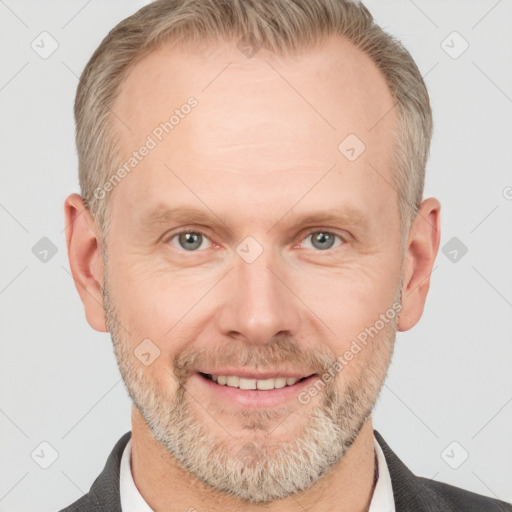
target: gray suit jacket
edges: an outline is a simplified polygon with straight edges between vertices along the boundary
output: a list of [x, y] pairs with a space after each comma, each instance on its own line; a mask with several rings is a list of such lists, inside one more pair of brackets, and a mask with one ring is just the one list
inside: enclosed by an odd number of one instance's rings
[[[415, 476], [390, 449], [378, 432], [374, 431], [377, 440], [382, 448], [390, 473], [395, 500], [396, 512], [512, 512], [512, 505], [507, 503], [482, 496], [445, 484]], [[90, 491], [81, 498], [59, 512], [121, 512], [119, 482], [120, 484], [120, 462], [123, 451], [132, 433], [127, 431], [116, 444], [108, 458], [104, 468], [92, 485]]]

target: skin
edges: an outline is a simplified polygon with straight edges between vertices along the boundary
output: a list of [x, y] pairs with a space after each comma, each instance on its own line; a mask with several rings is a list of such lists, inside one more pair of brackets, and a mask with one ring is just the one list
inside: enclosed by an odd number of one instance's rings
[[[69, 196], [65, 204], [67, 242], [71, 269], [90, 325], [98, 331], [112, 331], [121, 370], [144, 376], [147, 389], [157, 390], [168, 404], [178, 395], [179, 382], [185, 383], [187, 411], [231, 459], [250, 441], [271, 461], [268, 440], [278, 447], [296, 440], [329, 392], [343, 398], [351, 384], [362, 390], [366, 381], [365, 367], [375, 368], [373, 403], [389, 363], [396, 331], [412, 329], [422, 315], [440, 239], [440, 203], [434, 198], [424, 199], [408, 235], [403, 255], [400, 246], [400, 223], [396, 192], [390, 185], [396, 111], [384, 80], [372, 61], [345, 41], [333, 38], [293, 58], [281, 59], [262, 49], [249, 60], [236, 47], [236, 40], [202, 47], [175, 47], [168, 45], [146, 57], [132, 69], [112, 109], [131, 129], [116, 125], [122, 155], [129, 158], [156, 126], [193, 95], [199, 104], [110, 194], [111, 215], [106, 262], [101, 258], [99, 229], [77, 193]], [[155, 511], [172, 510], [275, 510], [367, 510], [373, 490], [374, 455], [371, 416], [355, 429], [356, 439], [325, 476], [307, 488], [274, 503], [246, 503], [213, 489], [194, 477], [154, 436], [138, 408], [132, 407], [132, 474], [142, 496]], [[235, 367], [242, 356], [261, 355], [266, 364], [249, 368], [315, 370], [318, 354], [343, 355], [354, 338], [390, 308], [400, 294], [402, 309], [397, 323], [384, 330], [337, 375], [335, 380], [306, 405], [294, 399], [273, 411], [244, 410], [238, 405], [218, 404], [195, 372], [208, 363], [211, 368], [223, 361]], [[202, 210], [209, 218], [191, 221], [152, 217], [150, 212], [179, 205]], [[352, 163], [338, 151], [338, 144], [351, 132], [365, 142], [366, 150]], [[161, 350], [158, 358], [146, 368], [130, 355], [143, 339], [150, 339]], [[180, 248], [176, 234], [182, 228], [207, 235], [203, 247], [193, 252]], [[342, 219], [298, 224], [299, 217], [314, 212], [330, 213], [338, 207], [352, 212]], [[254, 262], [246, 263], [235, 250], [250, 235], [264, 250]], [[340, 236], [328, 251], [313, 247], [310, 234], [320, 231]], [[291, 343], [293, 356], [286, 358], [276, 342], [284, 339]], [[185, 361], [184, 353], [192, 357], [177, 378], [174, 360]]]

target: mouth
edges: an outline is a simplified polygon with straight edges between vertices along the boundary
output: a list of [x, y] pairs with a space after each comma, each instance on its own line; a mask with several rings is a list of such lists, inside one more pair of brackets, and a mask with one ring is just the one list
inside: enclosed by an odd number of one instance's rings
[[236, 388], [243, 390], [258, 390], [267, 391], [292, 386], [305, 380], [317, 374], [313, 374], [299, 378], [293, 377], [287, 377], [281, 376], [262, 379], [223, 375], [214, 375], [198, 372], [200, 376], [206, 379], [217, 383], [218, 385]]
[[197, 371], [193, 380], [201, 387], [203, 396], [210, 394], [212, 400], [216, 403], [222, 402], [227, 405], [249, 409], [271, 407], [275, 407], [296, 399], [301, 391], [312, 385], [318, 377], [317, 373], [304, 376], [273, 376], [265, 375], [265, 378], [248, 378], [254, 375], [242, 377], [233, 375], [215, 375]]

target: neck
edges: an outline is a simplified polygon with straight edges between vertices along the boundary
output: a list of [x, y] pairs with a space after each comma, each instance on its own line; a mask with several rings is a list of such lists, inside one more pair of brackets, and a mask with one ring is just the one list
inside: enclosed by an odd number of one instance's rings
[[193, 510], [222, 510], [226, 512], [239, 511], [242, 507], [245, 512], [281, 512], [296, 511], [298, 506], [308, 510], [319, 512], [336, 510], [342, 512], [367, 512], [373, 494], [375, 465], [371, 417], [366, 421], [358, 436], [340, 463], [311, 487], [297, 494], [270, 504], [249, 504], [211, 489], [186, 470], [163, 446], [154, 439], [148, 427], [134, 405], [132, 411], [132, 445], [131, 466], [132, 476], [136, 486], [144, 499], [155, 512]]

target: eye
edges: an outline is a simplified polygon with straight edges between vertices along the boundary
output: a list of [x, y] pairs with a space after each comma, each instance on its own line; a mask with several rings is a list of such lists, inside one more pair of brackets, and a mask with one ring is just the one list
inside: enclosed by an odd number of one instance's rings
[[183, 231], [174, 235], [170, 237], [168, 241], [177, 248], [186, 250], [187, 251], [195, 251], [200, 248], [203, 249], [210, 247], [211, 243], [208, 237], [204, 234], [200, 232], [189, 230], [191, 231]]
[[[343, 241], [340, 236], [330, 232], [326, 231], [316, 231], [307, 235], [304, 241], [309, 241], [310, 245], [306, 248], [312, 248], [324, 251], [332, 248], [337, 247], [343, 243]], [[336, 239], [340, 240], [337, 245], [333, 245], [336, 243]]]

